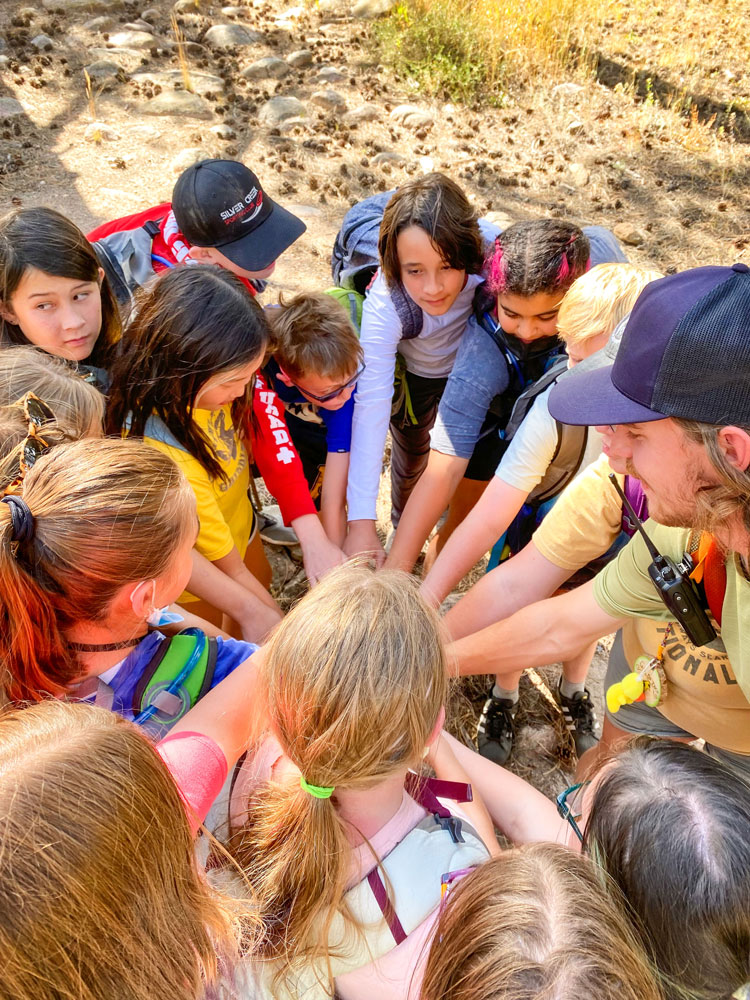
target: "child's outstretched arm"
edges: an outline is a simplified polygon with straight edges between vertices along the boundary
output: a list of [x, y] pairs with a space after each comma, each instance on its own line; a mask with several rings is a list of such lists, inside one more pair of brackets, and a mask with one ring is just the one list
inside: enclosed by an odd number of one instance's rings
[[411, 571], [428, 536], [449, 503], [468, 466], [468, 459], [431, 450], [426, 468], [409, 497], [399, 523], [390, 552], [386, 561], [386, 568]]
[[194, 559], [194, 567], [189, 586], [191, 592], [217, 607], [236, 621], [240, 626], [245, 641], [261, 642], [282, 616], [279, 606], [270, 594], [247, 568], [237, 549], [233, 547], [227, 555], [213, 561], [205, 560], [196, 552]]
[[516, 844], [535, 842], [559, 842], [567, 845], [567, 825], [559, 816], [555, 805], [540, 792], [520, 777], [484, 758], [446, 733], [442, 736], [463, 770], [468, 776], [474, 790], [483, 800], [496, 827], [510, 840]]
[[253, 424], [247, 429], [253, 457], [269, 490], [278, 500], [285, 522], [291, 525], [300, 541], [306, 573], [312, 585], [327, 572], [346, 560], [339, 546], [329, 539], [319, 519], [309, 492], [299, 456], [293, 444], [283, 417], [283, 409], [275, 392], [267, 386], [262, 376], [258, 375], [253, 396]]
[[[435, 742], [431, 746], [427, 759], [429, 764], [434, 768], [437, 778], [471, 785], [471, 779], [456, 757], [448, 734], [442, 731]], [[487, 848], [491, 856], [496, 856], [501, 853], [492, 819], [478, 790], [472, 787], [473, 801], [461, 804], [461, 811], [466, 814]]]
[[438, 606], [452, 589], [506, 530], [527, 499], [528, 494], [509, 485], [495, 475], [471, 512], [452, 534], [423, 583], [422, 592], [425, 598]]
[[390, 416], [397, 348], [401, 337], [402, 327], [383, 277], [381, 274], [373, 284], [363, 305], [360, 339], [364, 354], [365, 368], [358, 381], [353, 417], [351, 458], [347, 494], [349, 524], [344, 549], [348, 556], [369, 553], [380, 566], [386, 557], [376, 531], [376, 505], [381, 475], [384, 449]]
[[320, 517], [327, 536], [336, 546], [342, 546], [346, 537], [346, 490], [349, 465], [349, 452], [328, 452], [326, 462], [321, 497]]
[[230, 770], [247, 747], [262, 734], [266, 724], [265, 703], [259, 679], [260, 664], [266, 652], [261, 648], [242, 663], [228, 676], [212, 689], [171, 728], [169, 737], [184, 732], [202, 734], [217, 744], [226, 758]]

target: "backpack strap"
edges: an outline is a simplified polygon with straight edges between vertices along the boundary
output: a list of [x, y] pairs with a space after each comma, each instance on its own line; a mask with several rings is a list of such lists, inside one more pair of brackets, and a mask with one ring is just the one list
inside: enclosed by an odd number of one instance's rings
[[[645, 521], [648, 517], [648, 505], [646, 496], [639, 480], [632, 476], [626, 475], [624, 481], [623, 492], [640, 520]], [[636, 533], [637, 525], [632, 522], [626, 509], [623, 504], [622, 520], [621, 525], [624, 532], [631, 537]]]
[[402, 326], [402, 340], [408, 340], [416, 338], [422, 331], [424, 319], [422, 310], [406, 292], [400, 283], [389, 289], [391, 299]]
[[721, 626], [722, 612], [727, 583], [725, 556], [710, 533], [702, 532], [700, 539], [697, 556], [697, 566], [691, 577], [702, 586], [703, 592], [710, 611], [717, 623]]
[[512, 409], [510, 418], [505, 429], [504, 439], [510, 441], [517, 431], [537, 397], [554, 383], [568, 367], [568, 360], [567, 355], [559, 355], [552, 363], [543, 374], [519, 395]]

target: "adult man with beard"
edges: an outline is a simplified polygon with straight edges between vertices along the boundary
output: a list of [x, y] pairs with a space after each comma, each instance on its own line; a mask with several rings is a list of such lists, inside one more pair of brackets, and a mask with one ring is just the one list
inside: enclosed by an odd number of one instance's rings
[[564, 422], [602, 426], [611, 456], [643, 485], [652, 519], [645, 528], [659, 552], [679, 563], [685, 552], [705, 551], [709, 532], [714, 544], [712, 579], [718, 579], [719, 598], [712, 608], [720, 638], [696, 648], [664, 605], [647, 572], [653, 558], [639, 534], [592, 582], [561, 596], [526, 607], [510, 617], [451, 644], [461, 674], [500, 673], [514, 665], [538, 666], [574, 655], [587, 642], [617, 630], [606, 679], [607, 688], [646, 663], [641, 656], [658, 658], [667, 682], [655, 708], [638, 701], [607, 713], [600, 744], [583, 757], [581, 769], [587, 771], [593, 760], [638, 732], [674, 739], [704, 738], [707, 751], [750, 778], [750, 269], [742, 263], [730, 268], [704, 266], [649, 283], [635, 304], [614, 365], [594, 371], [572, 372], [554, 388], [548, 403], [551, 414]]

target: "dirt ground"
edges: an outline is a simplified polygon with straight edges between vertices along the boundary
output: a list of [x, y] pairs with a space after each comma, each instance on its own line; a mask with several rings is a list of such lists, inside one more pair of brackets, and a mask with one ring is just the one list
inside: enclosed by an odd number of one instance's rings
[[[268, 192], [305, 220], [308, 232], [282, 257], [263, 299], [271, 302], [280, 290], [322, 289], [330, 284], [330, 249], [342, 217], [351, 203], [423, 171], [444, 170], [461, 182], [481, 212], [502, 223], [549, 214], [614, 227], [632, 260], [670, 271], [707, 263], [729, 263], [750, 256], [747, 33], [735, 16], [736, 0], [669, 6], [656, 35], [631, 18], [613, 27], [611, 49], [599, 53], [597, 78], [548, 79], [508, 97], [503, 107], [460, 107], [422, 98], [378, 63], [371, 20], [353, 16], [351, 0], [321, 0], [289, 8], [279, 0], [238, 0], [234, 6], [191, 0], [42, 0], [34, 7], [6, 0], [0, 6], [0, 212], [14, 205], [52, 205], [72, 217], [85, 231], [98, 223], [169, 199], [177, 174], [196, 160], [212, 156], [240, 158], [257, 172]], [[557, 717], [537, 688], [525, 681], [516, 767], [550, 793], [564, 786], [569, 762]], [[276, 559], [277, 584], [289, 601], [305, 586], [297, 566], [285, 556]], [[455, 700], [454, 725], [469, 730], [468, 696], [480, 701], [485, 682], [465, 688]], [[192, 94], [185, 91], [174, 31], [182, 38]], [[600, 648], [590, 677], [599, 702], [604, 659]], [[689, 40], [692, 50], [687, 64], [675, 57]], [[381, 527], [386, 527], [387, 503], [381, 504]]]

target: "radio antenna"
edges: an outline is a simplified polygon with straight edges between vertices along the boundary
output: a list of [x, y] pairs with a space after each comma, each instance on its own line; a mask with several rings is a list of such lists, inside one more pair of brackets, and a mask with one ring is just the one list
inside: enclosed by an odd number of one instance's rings
[[620, 497], [633, 523], [643, 538], [652, 559], [656, 559], [660, 558], [660, 554], [654, 544], [645, 531], [642, 523], [624, 492], [620, 486], [614, 473], [610, 473], [609, 478], [612, 485]]

